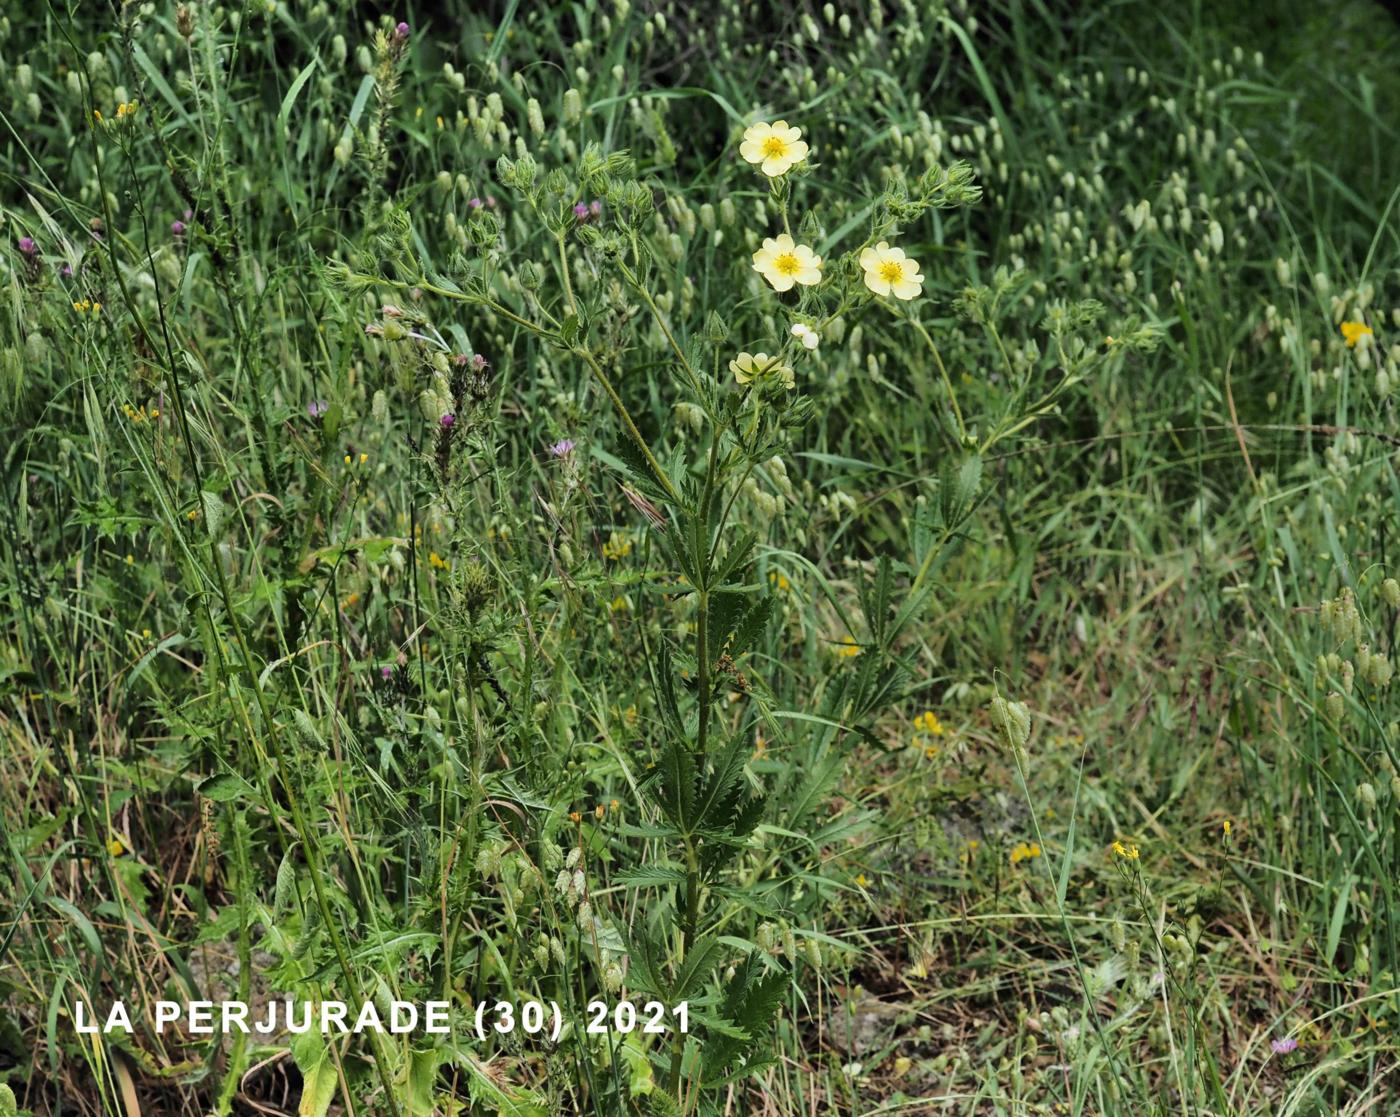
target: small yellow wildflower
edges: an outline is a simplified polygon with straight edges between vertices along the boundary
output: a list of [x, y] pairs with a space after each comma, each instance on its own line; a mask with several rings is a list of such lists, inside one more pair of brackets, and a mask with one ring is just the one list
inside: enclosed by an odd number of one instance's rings
[[359, 456], [359, 463], [364, 465], [367, 461], [368, 457], [367, 453], [361, 453]]
[[1036, 842], [1023, 842], [1016, 843], [1010, 852], [1010, 858], [1011, 864], [1016, 865], [1023, 861], [1040, 857], [1042, 853], [1040, 845]]
[[582, 814], [578, 811], [572, 811], [568, 816], [571, 822], [578, 823], [582, 821]]
[[100, 110], [94, 108], [93, 113], [94, 120], [99, 124], [103, 123], [104, 117]]
[[869, 882], [863, 873], [856, 875], [855, 882], [858, 887], [865, 888]]
[[790, 581], [781, 572], [771, 571], [768, 575], [768, 581], [780, 591], [787, 592], [791, 587]]
[[596, 819], [601, 820], [605, 817], [606, 809], [604, 805], [598, 804], [593, 811]]
[[794, 373], [791, 367], [782, 363], [778, 356], [770, 357], [764, 353], [751, 354], [742, 351], [737, 358], [729, 361], [729, 367], [739, 385], [746, 385], [755, 379], [761, 377], [771, 377], [780, 381], [785, 388], [791, 390], [795, 383]]
[[1119, 840], [1115, 840], [1111, 847], [1113, 855], [1131, 861], [1138, 861], [1140, 858], [1140, 852], [1137, 846], [1133, 844], [1125, 844]]
[[890, 246], [888, 242], [882, 241], [876, 245], [863, 250], [860, 257], [860, 264], [864, 271], [864, 283], [876, 295], [886, 296], [892, 294], [900, 300], [912, 300], [920, 294], [924, 280], [917, 261], [907, 257], [902, 249]]
[[808, 144], [801, 139], [801, 129], [787, 124], [784, 119], [771, 124], [762, 122], [753, 124], [746, 129], [739, 153], [750, 164], [758, 165], [763, 173], [770, 178], [780, 177], [798, 163], [805, 159], [809, 150]]
[[938, 746], [929, 745], [924, 747], [924, 756], [926, 760], [932, 760], [936, 758], [939, 752]]
[[110, 856], [114, 858], [119, 858], [128, 850], [120, 837], [114, 836], [106, 843], [107, 850]]
[[914, 718], [914, 725], [917, 731], [940, 737], [945, 734], [945, 728], [932, 711], [926, 711]]
[[632, 541], [627, 537], [616, 532], [611, 532], [609, 539], [602, 545], [602, 554], [606, 560], [616, 561], [631, 554], [633, 547]]
[[848, 637], [841, 641], [837, 646], [836, 651], [837, 655], [843, 658], [852, 658], [860, 655], [863, 649], [853, 638]]
[[1340, 329], [1348, 348], [1355, 348], [1366, 337], [1374, 337], [1374, 332], [1371, 327], [1360, 321], [1348, 321], [1341, 324]]
[[343, 461], [346, 466], [352, 464], [352, 459], [351, 455], [347, 453], [344, 457]]
[[610, 611], [615, 612], [625, 611], [630, 609], [630, 604], [625, 596], [619, 595], [610, 603]]
[[1222, 824], [1222, 834], [1224, 838], [1228, 840], [1232, 835], [1232, 821], [1229, 819], [1225, 819]]
[[429, 565], [437, 569], [450, 570], [450, 563], [444, 559], [435, 551], [430, 551], [429, 558]]
[[193, 522], [198, 518], [199, 514], [198, 509], [191, 509], [187, 514], [187, 520]]
[[810, 286], [819, 283], [822, 277], [822, 258], [814, 253], [809, 246], [795, 243], [790, 235], [784, 233], [775, 238], [765, 238], [762, 248], [753, 254], [753, 268], [761, 274], [776, 291], [786, 292], [796, 284]]

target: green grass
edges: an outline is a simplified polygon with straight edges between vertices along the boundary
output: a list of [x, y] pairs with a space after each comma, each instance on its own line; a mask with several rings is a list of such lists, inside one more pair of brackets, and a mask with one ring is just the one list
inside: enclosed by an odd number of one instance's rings
[[[340, 4], [10, 10], [1, 73], [5, 444], [0, 596], [0, 1084], [5, 1113], [768, 1114], [1353, 1114], [1394, 1112], [1400, 1004], [1400, 720], [1389, 679], [1400, 592], [1394, 582], [1400, 257], [1397, 26], [1360, 0], [1313, 7], [995, 4], [700, 9], [591, 3], [406, 11], [407, 37]], [[452, 1035], [210, 1037], [149, 1027], [154, 1001], [286, 995], [302, 1000], [450, 1000]], [[587, 1001], [690, 1003], [691, 1035], [586, 1035]], [[558, 1001], [576, 1026], [561, 1042], [471, 1034], [476, 1003]], [[775, 186], [739, 157], [745, 126], [779, 118], [801, 127], [812, 154]], [[779, 294], [749, 264], [761, 241], [786, 229], [825, 258], [821, 284]], [[914, 301], [869, 296], [859, 249], [882, 239], [908, 250], [925, 277]], [[75, 1004], [130, 1006], [132, 1035], [75, 1035]], [[794, 376], [737, 383], [728, 363], [741, 352], [781, 354]], [[810, 353], [789, 332], [797, 321], [822, 334]]]

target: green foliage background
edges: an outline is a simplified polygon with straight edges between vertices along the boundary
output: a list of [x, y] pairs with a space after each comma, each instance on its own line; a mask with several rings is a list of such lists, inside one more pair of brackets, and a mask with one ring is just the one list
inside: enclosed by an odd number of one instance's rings
[[[1400, 247], [1396, 24], [1369, 3], [1257, 6], [1038, 3], [696, 6], [589, 2], [393, 11], [334, 4], [8, 6], [2, 23], [4, 489], [0, 600], [0, 1113], [817, 1113], [1327, 1114], [1395, 1112], [1399, 762], [1393, 672]], [[450, 1035], [263, 1042], [153, 1033], [147, 1009], [157, 998], [264, 1000], [276, 992], [307, 999], [450, 999], [460, 1026]], [[584, 1004], [624, 997], [693, 1005], [690, 1035], [585, 1035]], [[574, 1025], [561, 1042], [469, 1034], [476, 1002], [559, 1001]], [[786, 228], [826, 258], [820, 286], [779, 296], [749, 266], [760, 241]], [[776, 187], [738, 157], [745, 125], [777, 118], [802, 127], [811, 156]], [[908, 304], [867, 297], [858, 248], [895, 241], [923, 265], [923, 295]], [[74, 1003], [131, 1005], [137, 1031], [92, 1042], [72, 1032]], [[781, 355], [796, 384], [736, 384], [727, 363], [741, 351]]]

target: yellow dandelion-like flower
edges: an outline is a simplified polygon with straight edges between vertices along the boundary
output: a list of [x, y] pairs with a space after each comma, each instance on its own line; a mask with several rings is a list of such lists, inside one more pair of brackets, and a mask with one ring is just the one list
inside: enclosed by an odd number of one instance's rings
[[1222, 824], [1222, 834], [1225, 839], [1229, 839], [1232, 835], [1232, 821], [1229, 819], [1225, 819]]
[[106, 843], [107, 850], [110, 856], [114, 858], [119, 858], [128, 850], [120, 837], [114, 836]]
[[945, 728], [932, 711], [926, 711], [913, 719], [916, 730], [934, 736], [944, 736]]
[[836, 654], [843, 658], [852, 658], [860, 655], [863, 649], [854, 639], [848, 637], [840, 642], [836, 648]]
[[794, 373], [791, 367], [783, 363], [778, 356], [770, 357], [764, 353], [751, 354], [743, 351], [737, 357], [729, 362], [729, 367], [739, 385], [746, 385], [758, 377], [771, 377], [781, 382], [784, 388], [791, 390], [795, 383]]
[[1366, 337], [1374, 337], [1374, 332], [1371, 327], [1360, 321], [1348, 321], [1341, 324], [1340, 329], [1348, 348], [1355, 348]]
[[801, 129], [781, 120], [774, 123], [756, 123], [746, 129], [739, 153], [750, 164], [758, 165], [764, 174], [771, 178], [781, 177], [794, 166], [805, 159], [809, 150], [808, 144], [801, 139]]
[[882, 241], [876, 245], [862, 250], [859, 262], [864, 271], [864, 280], [866, 287], [879, 296], [891, 295], [902, 300], [914, 300], [921, 292], [924, 278], [916, 261], [906, 256], [903, 250]]
[[429, 555], [429, 565], [437, 569], [450, 570], [450, 563], [444, 559], [435, 551], [431, 551]]
[[1111, 849], [1114, 856], [1131, 861], [1138, 861], [1140, 858], [1140, 852], [1137, 846], [1133, 844], [1125, 844], [1119, 840], [1115, 840], [1112, 845]]
[[933, 745], [926, 745], [923, 751], [925, 759], [930, 761], [935, 759], [939, 753], [938, 747]]
[[761, 248], [753, 254], [753, 268], [761, 274], [777, 292], [786, 292], [796, 284], [810, 286], [819, 283], [822, 277], [822, 259], [808, 246], [795, 243], [790, 235], [783, 233], [774, 238], [766, 238]]
[[865, 888], [868, 884], [868, 880], [865, 875], [862, 873], [856, 876], [855, 883], [858, 887]]

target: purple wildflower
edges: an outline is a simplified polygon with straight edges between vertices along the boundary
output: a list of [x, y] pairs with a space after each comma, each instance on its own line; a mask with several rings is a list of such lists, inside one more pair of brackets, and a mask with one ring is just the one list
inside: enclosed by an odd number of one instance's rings
[[1298, 1041], [1295, 1037], [1289, 1036], [1284, 1038], [1271, 1040], [1271, 1047], [1274, 1053], [1280, 1055], [1288, 1054], [1296, 1050], [1298, 1046]]
[[601, 216], [603, 206], [601, 200], [595, 199], [590, 204], [589, 209], [592, 216], [596, 218]]
[[487, 368], [487, 362], [484, 356], [478, 353], [472, 356], [472, 366], [477, 371], [481, 371]]
[[555, 458], [564, 458], [570, 455], [573, 451], [575, 447], [575, 441], [566, 438], [555, 443], [548, 448], [550, 455]]
[[573, 211], [576, 217], [580, 221], [586, 221], [590, 215], [590, 210], [587, 204], [580, 202], [573, 207]]
[[21, 253], [32, 256], [37, 253], [38, 249], [37, 245], [33, 238], [25, 236], [18, 239], [18, 248]]
[[59, 273], [62, 278], [71, 278], [73, 273], [72, 266], [66, 263], [60, 266]]
[[182, 214], [184, 222], [190, 222], [193, 218], [194, 214], [192, 209], [186, 208]]
[[393, 668], [387, 665], [380, 668], [380, 675], [383, 680], [389, 680], [392, 676], [393, 672]]
[[442, 428], [445, 429], [451, 428], [455, 423], [455, 415], [449, 412], [442, 415], [439, 421]]
[[171, 223], [170, 230], [175, 237], [180, 237], [184, 235], [187, 229], [185, 222], [177, 219]]
[[328, 409], [328, 404], [323, 400], [318, 399], [308, 403], [306, 409], [310, 418], [314, 419], [318, 419], [324, 415]]
[[484, 204], [481, 198], [477, 197], [473, 197], [467, 203], [469, 207], [474, 210], [482, 208]]

